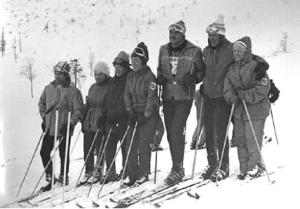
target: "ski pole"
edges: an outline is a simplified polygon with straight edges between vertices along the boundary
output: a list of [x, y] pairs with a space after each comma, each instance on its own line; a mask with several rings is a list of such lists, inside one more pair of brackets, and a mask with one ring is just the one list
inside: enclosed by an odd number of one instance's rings
[[[198, 140], [199, 141], [201, 139], [203, 131], [203, 126], [200, 131], [200, 134], [197, 136], [196, 141], [194, 155], [192, 170], [192, 180], [194, 177], [196, 163], [197, 151]], [[202, 100], [200, 108], [200, 112], [198, 121], [197, 128], [200, 127], [201, 123], [202, 112], [203, 108], [203, 103], [204, 101]], [[197, 130], [197, 133], [199, 133], [199, 130]]]
[[[221, 167], [224, 155], [226, 145], [228, 132], [229, 131], [229, 127], [230, 123], [233, 113], [235, 105], [236, 104], [232, 104], [231, 110], [227, 125], [226, 130], [224, 141], [224, 142], [222, 150], [221, 156], [217, 170], [215, 170], [215, 172], [219, 172]], [[219, 185], [217, 184], [218, 178], [216, 178], [216, 179], [216, 184]]]
[[[55, 177], [55, 163], [56, 159], [55, 154], [55, 150], [58, 133], [58, 122], [59, 112], [58, 108], [56, 108], [55, 115], [55, 130], [54, 143], [54, 147], [52, 153], [53, 151], [53, 160], [52, 171], [51, 188], [51, 197], [53, 196], [53, 189]], [[53, 205], [53, 202], [52, 197], [51, 200], [51, 205]]]
[[73, 145], [73, 148], [71, 149], [70, 156], [74, 150], [75, 146], [76, 145], [80, 135], [81, 131], [80, 129], [77, 135], [76, 139]]
[[70, 134], [70, 128], [71, 112], [71, 107], [69, 106], [67, 126], [66, 140], [65, 151], [64, 162], [64, 166], [63, 183], [63, 188], [62, 201], [64, 207], [65, 193], [65, 189], [66, 179], [67, 161], [69, 148]]
[[268, 182], [271, 183], [270, 177], [266, 167], [266, 165], [263, 158], [257, 138], [254, 130], [253, 125], [251, 121], [250, 115], [249, 113], [245, 102], [243, 98], [242, 101], [246, 112], [246, 114], [248, 118], [251, 129], [256, 143], [261, 159], [261, 160], [264, 165], [267, 176]]
[[278, 137], [277, 138], [277, 133], [276, 129], [275, 122], [272, 109], [271, 106], [271, 104], [269, 104], [271, 115], [273, 126], [276, 139], [277, 145], [279, 144]]
[[29, 169], [32, 163], [38, 148], [40, 143], [44, 137], [45, 136], [45, 132], [43, 132], [39, 139], [39, 140], [36, 146], [30, 161], [25, 173], [25, 174], [22, 180], [18, 190], [17, 197], [18, 197], [24, 182], [26, 177], [27, 177], [27, 175], [29, 171]]
[[136, 120], [132, 136], [128, 150], [127, 157], [126, 155], [126, 160], [125, 162], [123, 171], [120, 183], [120, 189], [123, 181], [123, 179], [124, 175], [126, 171], [128, 161], [131, 150], [131, 149], [133, 142], [137, 127], [137, 123], [138, 123]]
[[[157, 169], [158, 153], [158, 148], [156, 148], [155, 153], [155, 164], [154, 179], [154, 184], [156, 184]], [[159, 119], [159, 109], [161, 102], [160, 97], [161, 99], [161, 92], [162, 88], [163, 87], [159, 86], [158, 91], [159, 106], [158, 107], [158, 121]]]
[[[75, 191], [77, 187], [79, 181], [84, 169], [87, 162], [88, 157], [89, 158], [92, 148], [93, 150], [94, 144], [94, 143], [98, 135], [99, 131], [99, 129], [97, 129], [96, 133], [93, 139], [92, 143], [90, 147], [87, 155], [85, 159], [84, 158], [84, 163], [81, 170], [78, 178], [75, 185], [74, 190]], [[101, 143], [102, 145], [102, 142]]]
[[[97, 164], [92, 177], [92, 182], [89, 189], [87, 197], [89, 197], [91, 191], [94, 183], [96, 173], [98, 170], [101, 163], [101, 161], [104, 156], [104, 152], [105, 151], [101, 152], [100, 151], [102, 150], [102, 145], [99, 150], [98, 156], [97, 157]], [[112, 128], [110, 128], [109, 131], [108, 135], [105, 142], [103, 149], [104, 150], [105, 150], [109, 140], [111, 134]], [[103, 135], [102, 142], [103, 142], [105, 138]], [[100, 154], [100, 153], [101, 153], [101, 157]], [[99, 157], [100, 155], [100, 158]]]
[[104, 186], [106, 180], [111, 170], [113, 165], [120, 150], [122, 145], [124, 142], [130, 127], [129, 124], [120, 142], [120, 144], [116, 152], [112, 161], [106, 174], [104, 178], [103, 182], [97, 195], [97, 198], [99, 198], [101, 192]]
[[32, 192], [31, 196], [33, 196], [35, 191], [36, 191], [37, 187], [39, 184], [42, 178], [46, 171], [46, 170], [50, 164], [53, 158], [56, 151], [59, 147], [59, 146], [62, 141], [62, 139], [60, 139], [58, 144], [57, 147], [56, 146], [54, 152], [51, 157], [47, 163], [47, 164], [44, 169], [39, 179]]

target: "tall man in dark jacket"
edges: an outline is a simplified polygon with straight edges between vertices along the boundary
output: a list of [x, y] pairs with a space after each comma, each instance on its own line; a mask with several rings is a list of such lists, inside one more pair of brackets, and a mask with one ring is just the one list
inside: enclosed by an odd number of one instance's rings
[[165, 180], [165, 184], [172, 185], [182, 181], [184, 174], [183, 164], [185, 140], [185, 128], [187, 119], [193, 102], [195, 90], [195, 85], [202, 80], [202, 76], [204, 72], [204, 64], [201, 49], [185, 39], [186, 26], [182, 20], [169, 26], [169, 38], [170, 42], [160, 47], [157, 72], [157, 83], [163, 87], [162, 91], [163, 107], [164, 116], [167, 134], [167, 138], [169, 143], [173, 165], [170, 173]]
[[[104, 103], [104, 110], [106, 115], [107, 123], [107, 127], [108, 131], [111, 127], [111, 134], [107, 145], [106, 152], [106, 168], [109, 168], [113, 160], [114, 156], [116, 152], [118, 142], [122, 139], [125, 133], [127, 125], [127, 113], [125, 108], [124, 95], [126, 80], [128, 74], [131, 70], [129, 62], [129, 56], [125, 51], [121, 51], [114, 60], [113, 64], [115, 68], [115, 75], [112, 80]], [[115, 181], [117, 178], [115, 163], [113, 163], [112, 168], [108, 174], [107, 181], [106, 183], [111, 181]], [[122, 155], [122, 165], [123, 167], [125, 162], [126, 156], [126, 141], [124, 141], [121, 147]]]
[[[220, 172], [214, 172], [218, 165], [218, 160], [221, 156], [223, 146], [226, 132], [226, 128], [230, 113], [230, 105], [225, 100], [223, 96], [224, 79], [229, 67], [233, 60], [232, 43], [225, 38], [225, 28], [223, 18], [220, 16], [217, 21], [208, 26], [206, 31], [208, 34], [208, 45], [203, 52], [204, 60], [206, 68], [205, 77], [203, 78], [204, 104], [204, 124], [206, 132], [206, 143], [207, 155], [209, 167], [203, 174], [204, 179], [210, 179], [215, 180], [217, 176], [212, 174], [221, 174], [219, 178], [226, 178], [229, 174], [229, 162], [228, 141], [226, 144]], [[215, 143], [217, 143], [217, 149], [215, 149]]]

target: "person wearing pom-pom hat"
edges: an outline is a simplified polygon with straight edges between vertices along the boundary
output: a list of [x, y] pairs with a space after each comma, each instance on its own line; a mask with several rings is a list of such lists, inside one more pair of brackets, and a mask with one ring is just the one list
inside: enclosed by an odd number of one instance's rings
[[[129, 186], [135, 183], [141, 184], [149, 180], [148, 176], [150, 172], [150, 165], [151, 151], [148, 145], [152, 142], [155, 132], [158, 113], [158, 105], [159, 105], [157, 93], [156, 77], [155, 77], [147, 63], [149, 59], [149, 55], [147, 47], [143, 42], [140, 42], [131, 54], [131, 58], [133, 71], [129, 73], [126, 82], [124, 100], [125, 98], [125, 107], [128, 114], [128, 123], [131, 127], [127, 140], [127, 151], [129, 154], [128, 164], [125, 168], [130, 180], [124, 184]], [[137, 124], [136, 132], [133, 138], [131, 149], [129, 149], [132, 137], [132, 134], [135, 124]]]

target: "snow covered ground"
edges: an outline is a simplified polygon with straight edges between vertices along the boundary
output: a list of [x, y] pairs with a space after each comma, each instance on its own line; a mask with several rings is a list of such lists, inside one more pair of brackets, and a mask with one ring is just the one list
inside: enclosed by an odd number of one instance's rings
[[[274, 140], [264, 146], [263, 153], [268, 170], [276, 172], [270, 177], [277, 183], [270, 185], [264, 177], [248, 183], [242, 183], [236, 180], [235, 174], [218, 185], [212, 184], [199, 188], [200, 200], [195, 200], [183, 195], [162, 205], [167, 208], [197, 207], [264, 208], [299, 208], [298, 194], [299, 182], [297, 178], [300, 171], [299, 166], [298, 148], [300, 144], [298, 131], [300, 118], [298, 89], [300, 58], [300, 13], [300, 2], [296, 0], [219, 0], [167, 0], [163, 1], [153, 0], [117, 0], [113, 1], [103, 0], [30, 0], [2, 0], [0, 7], [0, 25], [4, 30], [7, 43], [5, 56], [0, 61], [0, 206], [13, 201], [35, 146], [41, 133], [37, 103], [44, 86], [54, 79], [50, 69], [58, 61], [64, 59], [79, 58], [87, 77], [81, 90], [84, 97], [93, 80], [88, 67], [90, 49], [95, 55], [96, 61], [104, 60], [111, 66], [111, 75], [114, 74], [111, 62], [120, 50], [132, 51], [138, 41], [144, 41], [148, 47], [150, 55], [149, 65], [155, 73], [159, 46], [168, 42], [168, 25], [182, 19], [186, 22], [187, 29], [186, 38], [203, 48], [207, 45], [206, 26], [214, 21], [219, 14], [223, 14], [225, 19], [227, 38], [232, 41], [248, 34], [252, 39], [254, 53], [264, 56], [270, 64], [269, 74], [281, 91], [279, 100], [272, 106], [279, 138], [279, 146], [276, 143], [270, 117], [266, 125], [266, 134]], [[21, 193], [21, 197], [28, 195], [31, 191], [42, 171], [41, 161], [38, 152]], [[195, 125], [195, 109], [193, 108], [187, 123], [187, 141], [185, 161], [186, 176], [190, 175], [193, 153], [188, 151], [191, 138]], [[34, 98], [30, 98], [30, 82], [19, 74], [26, 61], [27, 57], [35, 60], [33, 68], [37, 76], [34, 82]], [[82, 156], [82, 134], [71, 156], [72, 161], [70, 169], [71, 183], [76, 180], [82, 161], [76, 159]], [[157, 175], [161, 182], [166, 176], [170, 168], [170, 154], [167, 150], [159, 154], [159, 168], [162, 172]], [[198, 155], [196, 171], [200, 171], [206, 167], [206, 152], [202, 149]], [[236, 149], [230, 149], [231, 172], [236, 172], [238, 165]], [[19, 41], [19, 31], [21, 35], [22, 53], [17, 50], [18, 60], [14, 60], [13, 40]], [[281, 53], [280, 43], [285, 32], [287, 36], [287, 53]], [[167, 147], [166, 139], [163, 139], [162, 146]], [[75, 131], [75, 137], [80, 129], [79, 125]], [[48, 33], [44, 29], [48, 22]]]

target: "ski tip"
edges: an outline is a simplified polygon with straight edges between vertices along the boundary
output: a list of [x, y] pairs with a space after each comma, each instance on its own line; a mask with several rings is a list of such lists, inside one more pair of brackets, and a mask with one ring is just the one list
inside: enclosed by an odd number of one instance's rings
[[77, 203], [76, 202], [76, 206], [80, 208], [84, 208], [81, 204]]
[[101, 207], [100, 206], [97, 202], [93, 200], [92, 202], [93, 206], [97, 207]]

